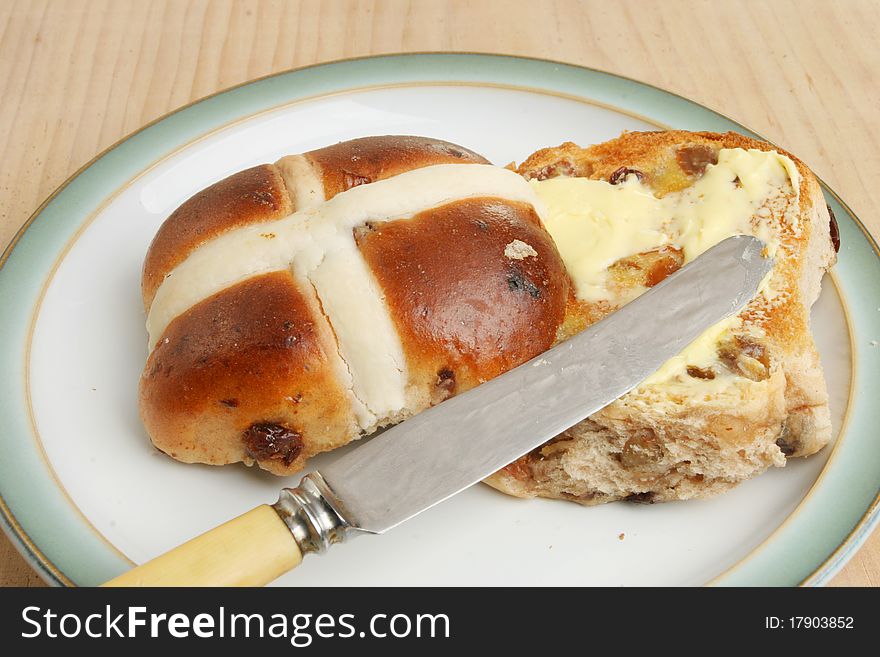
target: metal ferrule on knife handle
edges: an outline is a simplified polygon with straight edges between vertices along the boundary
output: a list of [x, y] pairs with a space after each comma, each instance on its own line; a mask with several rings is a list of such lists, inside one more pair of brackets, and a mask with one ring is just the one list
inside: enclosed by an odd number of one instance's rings
[[272, 507], [287, 526], [297, 543], [303, 555], [310, 553], [324, 553], [332, 544], [343, 542], [351, 526], [344, 518], [340, 510], [341, 506], [319, 472], [314, 472], [302, 478], [298, 487], [282, 489], [278, 500]]
[[107, 582], [105, 586], [121, 587], [142, 586], [262, 586], [301, 564], [304, 554], [325, 552], [333, 543], [342, 542], [351, 526], [342, 513], [340, 503], [320, 474], [315, 472], [304, 477], [296, 488], [282, 490], [278, 501], [273, 505], [262, 504], [216, 528], [194, 538], [180, 546]]

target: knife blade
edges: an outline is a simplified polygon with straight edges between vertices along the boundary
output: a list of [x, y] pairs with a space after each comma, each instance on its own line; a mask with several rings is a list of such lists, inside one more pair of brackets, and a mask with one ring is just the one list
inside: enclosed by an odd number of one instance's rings
[[627, 393], [717, 322], [741, 310], [754, 296], [772, 266], [772, 260], [762, 256], [763, 242], [747, 235], [726, 239], [610, 316], [527, 362], [471, 390], [447, 400], [390, 429], [320, 470], [319, 474], [334, 509], [351, 529], [380, 534], [481, 480]]
[[611, 315], [529, 361], [473, 389], [449, 399], [385, 431], [325, 467], [302, 478], [299, 487], [283, 489], [276, 505], [263, 505], [108, 583], [115, 586], [153, 584], [261, 584], [300, 564], [303, 554], [323, 551], [357, 533], [383, 533], [487, 477], [633, 389], [713, 325], [738, 312], [757, 294], [774, 261], [763, 255], [765, 243], [746, 235], [724, 240]]

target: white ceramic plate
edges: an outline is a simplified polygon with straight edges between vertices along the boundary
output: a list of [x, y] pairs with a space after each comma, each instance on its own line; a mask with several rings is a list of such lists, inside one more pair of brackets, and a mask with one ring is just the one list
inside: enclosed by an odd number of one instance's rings
[[[201, 188], [240, 169], [349, 138], [378, 134], [419, 134], [458, 142], [502, 164], [521, 160], [537, 148], [570, 140], [583, 144], [606, 140], [625, 130], [677, 127], [721, 130], [737, 126], [710, 111], [656, 89], [594, 71], [529, 60], [468, 55], [420, 55], [352, 61], [283, 74], [225, 92], [168, 117], [132, 137], [97, 159], [43, 208], [5, 257], [0, 284], [11, 311], [0, 322], [4, 331], [2, 416], [10, 430], [3, 435], [0, 486], [7, 526], [33, 562], [52, 582], [96, 584], [260, 503], [273, 502], [280, 487], [296, 483], [238, 465], [221, 468], [178, 464], [152, 448], [138, 418], [135, 389], [147, 352], [139, 285], [143, 255], [160, 224], [177, 205]], [[870, 526], [880, 467], [864, 428], [876, 423], [876, 409], [856, 407], [852, 381], [862, 395], [876, 391], [876, 380], [852, 374], [877, 366], [877, 356], [857, 334], [875, 330], [880, 318], [844, 309], [851, 290], [860, 285], [859, 306], [880, 315], [875, 248], [846, 209], [835, 204], [844, 242], [838, 275], [826, 279], [812, 317], [829, 388], [836, 441], [817, 456], [789, 463], [712, 500], [649, 506], [617, 504], [588, 508], [556, 501], [511, 499], [480, 484], [383, 536], [357, 539], [307, 563], [278, 582], [293, 585], [650, 585], [707, 583], [790, 584], [827, 579]], [[337, 456], [333, 454], [314, 459], [315, 468]], [[847, 478], [860, 481], [840, 495]]]

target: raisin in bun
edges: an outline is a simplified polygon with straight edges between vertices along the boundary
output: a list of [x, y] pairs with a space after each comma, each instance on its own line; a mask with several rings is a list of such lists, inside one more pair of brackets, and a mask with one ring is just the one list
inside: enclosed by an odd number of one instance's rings
[[152, 349], [140, 382], [140, 415], [156, 448], [181, 461], [212, 464], [253, 463], [278, 475], [299, 471], [309, 457], [334, 448], [485, 381], [549, 348], [556, 338], [570, 296], [569, 281], [553, 241], [540, 224], [534, 191], [517, 173], [494, 166], [470, 150], [437, 139], [389, 136], [353, 140], [248, 169], [218, 182], [190, 198], [165, 221], [151, 245], [144, 264], [142, 289]]

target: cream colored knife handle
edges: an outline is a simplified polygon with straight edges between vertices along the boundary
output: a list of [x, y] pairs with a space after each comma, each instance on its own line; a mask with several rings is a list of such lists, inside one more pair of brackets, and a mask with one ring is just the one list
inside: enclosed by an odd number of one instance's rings
[[262, 586], [299, 565], [302, 559], [301, 551], [289, 528], [274, 509], [268, 505], [260, 505], [254, 509], [209, 531], [158, 557], [104, 584], [109, 587], [144, 586]]
[[351, 526], [343, 519], [337, 500], [318, 471], [304, 477], [297, 488], [282, 490], [278, 501], [272, 506], [262, 505], [104, 584], [109, 587], [144, 586], [262, 586], [299, 565], [304, 554], [325, 552], [333, 543], [342, 542]]

